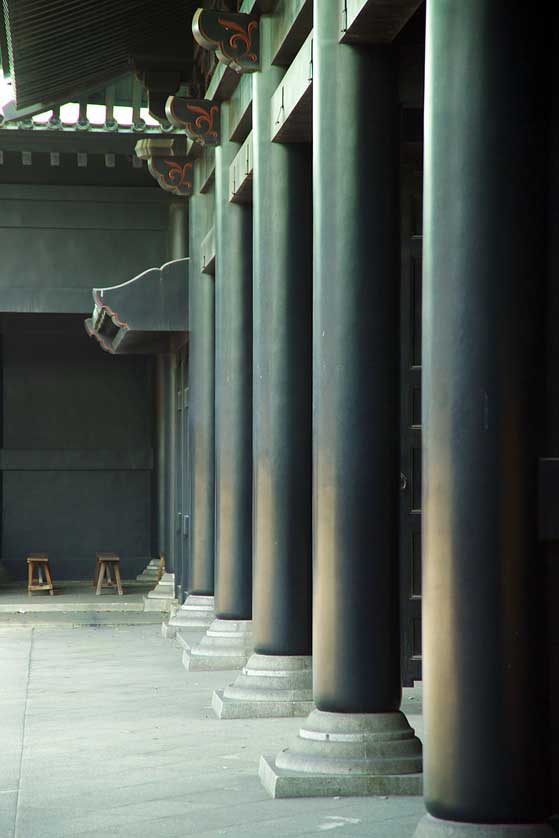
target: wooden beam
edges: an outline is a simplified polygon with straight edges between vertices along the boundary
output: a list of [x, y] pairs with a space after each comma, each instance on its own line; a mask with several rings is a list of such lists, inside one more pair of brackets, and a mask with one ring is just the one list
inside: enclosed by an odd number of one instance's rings
[[205, 93], [205, 98], [217, 101], [227, 101], [232, 95], [239, 82], [239, 74], [224, 64], [217, 62], [209, 84]]
[[155, 140], [167, 137], [180, 137], [184, 139], [184, 135], [176, 134], [165, 134], [150, 132], [108, 132], [92, 130], [86, 131], [50, 130], [36, 127], [32, 130], [0, 127], [0, 144], [5, 151], [20, 151], [22, 146], [32, 152], [44, 152], [57, 151], [63, 154], [76, 154], [82, 152], [93, 154], [133, 154], [135, 145], [140, 139]]
[[271, 140], [278, 142], [312, 142], [312, 41], [313, 37], [311, 32], [272, 96], [271, 109]]
[[278, 0], [243, 0], [241, 5], [239, 11], [245, 13], [257, 13], [264, 14], [271, 13], [276, 7], [278, 3]]
[[237, 203], [252, 203], [253, 154], [253, 137], [251, 131], [235, 157], [229, 169], [229, 201]]
[[313, 21], [313, 5], [312, 0], [279, 0], [274, 16], [273, 35], [273, 63], [282, 66], [289, 66], [297, 54], [312, 29]]
[[215, 239], [215, 229], [213, 226], [206, 235], [200, 244], [201, 259], [202, 267], [201, 269], [202, 273], [211, 274], [215, 274], [215, 258], [216, 254]]
[[248, 75], [243, 75], [240, 79], [239, 83], [231, 98], [230, 119], [230, 134], [229, 139], [236, 142], [243, 142], [246, 138], [252, 128], [252, 78]]
[[199, 181], [200, 185], [199, 190], [202, 193], [206, 193], [210, 191], [214, 181], [215, 169], [215, 151], [213, 148], [207, 147], [196, 162], [196, 166], [198, 167]]
[[340, 41], [346, 43], [364, 43], [387, 44], [391, 43], [425, 0], [337, 0], [339, 5], [340, 27]]

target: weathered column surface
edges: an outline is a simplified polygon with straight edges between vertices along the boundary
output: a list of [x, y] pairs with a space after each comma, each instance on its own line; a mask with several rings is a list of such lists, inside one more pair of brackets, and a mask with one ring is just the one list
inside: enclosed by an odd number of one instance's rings
[[398, 155], [395, 78], [391, 50], [379, 47], [360, 48], [338, 44], [339, 22], [337, 5], [315, 0], [313, 55], [314, 209], [314, 321], [313, 325], [314, 475], [314, 575], [313, 626], [314, 710], [303, 725], [296, 741], [273, 760], [263, 756], [259, 773], [267, 789], [275, 796], [390, 793], [420, 793], [421, 746], [399, 708], [401, 698], [397, 578], [398, 478], [398, 220], [397, 197]]
[[543, 626], [544, 588], [537, 542], [537, 468], [542, 359], [544, 252], [545, 76], [543, 27], [527, 30], [521, 9], [502, 0], [429, 0], [427, 12], [427, 64], [424, 215], [423, 552], [424, 559], [423, 614], [426, 816], [420, 823], [415, 836], [552, 836], [545, 822], [549, 815], [548, 725]]
[[186, 598], [182, 605], [161, 628], [164, 636], [170, 638], [176, 637], [184, 647], [180, 630], [209, 626], [214, 618], [214, 470], [215, 466], [214, 429], [214, 277], [201, 272], [200, 244], [212, 221], [209, 210], [209, 197], [197, 191], [197, 178], [195, 174], [195, 193], [189, 200], [189, 236], [190, 240], [189, 289], [189, 401], [188, 430], [190, 482], [190, 562]]
[[176, 359], [173, 354], [159, 355], [157, 362], [158, 392], [157, 396], [161, 403], [161, 427], [158, 433], [158, 444], [162, 446], [165, 468], [160, 490], [165, 511], [163, 540], [166, 571], [154, 588], [144, 599], [145, 610], [154, 611], [169, 611], [175, 602], [175, 569], [174, 565], [175, 517], [176, 445], [175, 417], [176, 403]]
[[[184, 404], [181, 409], [175, 412], [174, 419], [180, 424], [176, 430], [177, 458], [175, 487], [182, 486], [180, 504], [178, 498], [173, 511], [173, 520], [175, 528], [175, 545], [173, 562], [174, 582], [176, 596], [177, 600], [182, 601], [182, 594], [186, 590], [188, 579], [188, 551], [184, 542], [183, 533], [176, 532], [177, 512], [182, 512], [181, 521], [186, 509], [185, 500], [182, 496], [184, 490], [187, 465], [183, 456], [183, 448], [186, 429]], [[187, 257], [189, 251], [188, 226], [189, 202], [184, 198], [176, 198], [169, 204], [169, 254], [171, 261]], [[184, 381], [177, 381], [177, 385], [181, 390], [181, 400]]]
[[221, 111], [222, 143], [216, 148], [215, 171], [216, 254], [215, 294], [215, 619], [199, 644], [185, 650], [183, 660], [187, 669], [234, 669], [245, 665], [252, 648], [252, 329], [252, 244], [250, 208], [229, 202], [229, 168], [239, 145], [228, 141], [229, 105], [223, 103]]
[[160, 556], [167, 553], [168, 532], [167, 527], [167, 517], [170, 513], [167, 504], [167, 483], [168, 453], [165, 436], [169, 406], [165, 378], [165, 354], [156, 356], [154, 368], [155, 378], [155, 432], [154, 436], [156, 471], [156, 530], [154, 547], [155, 555], [136, 579], [142, 583], [157, 585], [160, 567]]
[[254, 573], [253, 612], [254, 653], [234, 683], [214, 694], [213, 706], [220, 718], [305, 715], [312, 709], [311, 624], [312, 498], [312, 169], [311, 148], [307, 144], [285, 145], [270, 142], [271, 100], [284, 71], [271, 65], [271, 18], [260, 19], [260, 40], [263, 71], [253, 74], [253, 365], [254, 411], [253, 422], [254, 538], [253, 551]]
[[[176, 359], [165, 353], [157, 358], [157, 425], [158, 499], [159, 515], [158, 519], [165, 530], [165, 536], [159, 540], [165, 544], [161, 551], [165, 558], [166, 571], [157, 585], [144, 600], [146, 610], [168, 610], [176, 604], [175, 593], [181, 585], [187, 569], [182, 562], [178, 563], [176, 552], [176, 536], [175, 532], [176, 506], [175, 500], [177, 463], [175, 418], [176, 402]], [[184, 258], [188, 253], [187, 230], [188, 206], [184, 199], [173, 200], [169, 205], [168, 250], [170, 260]], [[161, 506], [164, 510], [163, 521], [161, 514]]]

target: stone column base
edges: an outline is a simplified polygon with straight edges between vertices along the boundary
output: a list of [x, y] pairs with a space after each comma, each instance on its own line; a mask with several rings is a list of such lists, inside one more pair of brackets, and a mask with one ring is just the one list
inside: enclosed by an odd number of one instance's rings
[[176, 604], [174, 585], [174, 573], [164, 573], [160, 581], [153, 590], [143, 597], [145, 611], [170, 611], [171, 607]]
[[428, 814], [420, 820], [413, 838], [455, 838], [556, 838], [556, 833], [548, 823], [523, 824], [498, 824], [464, 823], [438, 819]]
[[214, 692], [212, 699], [212, 706], [217, 716], [222, 719], [306, 716], [313, 710], [312, 693], [312, 658], [308, 656], [280, 656], [253, 654], [234, 683], [222, 690]]
[[422, 795], [422, 747], [404, 715], [399, 712], [379, 714], [356, 714], [330, 713], [315, 709], [310, 714], [291, 747], [280, 752], [274, 760], [264, 756], [260, 763], [259, 776], [266, 790], [274, 797], [380, 795], [386, 794], [407, 795]]
[[170, 639], [176, 638], [177, 630], [184, 628], [208, 628], [215, 618], [214, 605], [214, 596], [197, 595], [191, 594], [186, 599], [182, 606], [174, 611], [167, 622], [162, 622], [162, 633], [163, 637]]
[[186, 669], [191, 671], [239, 669], [245, 665], [252, 651], [253, 646], [252, 621], [246, 621], [215, 619], [200, 642], [196, 646], [190, 647], [182, 637], [181, 642], [184, 647], [182, 661]]
[[160, 559], [151, 559], [147, 565], [141, 573], [137, 575], [136, 580], [148, 584], [157, 582], [160, 565]]

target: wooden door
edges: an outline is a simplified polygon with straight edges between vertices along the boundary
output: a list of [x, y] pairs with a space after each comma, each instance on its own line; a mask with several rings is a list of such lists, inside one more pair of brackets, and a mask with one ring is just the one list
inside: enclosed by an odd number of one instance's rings
[[421, 441], [421, 362], [422, 274], [422, 157], [417, 148], [414, 154], [409, 154], [402, 163], [401, 214], [401, 438], [400, 453], [401, 480], [400, 529], [400, 606], [402, 677], [404, 685], [412, 685], [414, 680], [421, 680], [421, 486], [422, 482]]

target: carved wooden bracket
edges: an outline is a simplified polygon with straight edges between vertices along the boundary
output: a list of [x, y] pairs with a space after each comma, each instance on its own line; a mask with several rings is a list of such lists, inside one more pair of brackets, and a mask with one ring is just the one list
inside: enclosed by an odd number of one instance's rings
[[135, 147], [135, 152], [137, 157], [147, 162], [149, 172], [158, 182], [162, 189], [178, 196], [187, 197], [191, 195], [193, 190], [193, 162], [186, 158], [184, 146], [173, 139], [167, 140], [140, 140]]
[[195, 40], [201, 46], [209, 50], [215, 51], [217, 56], [220, 61], [240, 73], [257, 71], [260, 65], [259, 44], [259, 17], [250, 14], [222, 12], [212, 10], [198, 9], [193, 16], [192, 29]]
[[203, 99], [194, 99], [175, 96], [169, 96], [167, 100], [165, 110], [167, 118], [171, 124], [184, 130], [189, 138], [203, 145], [218, 145], [220, 141], [220, 110], [219, 105], [211, 100]]

